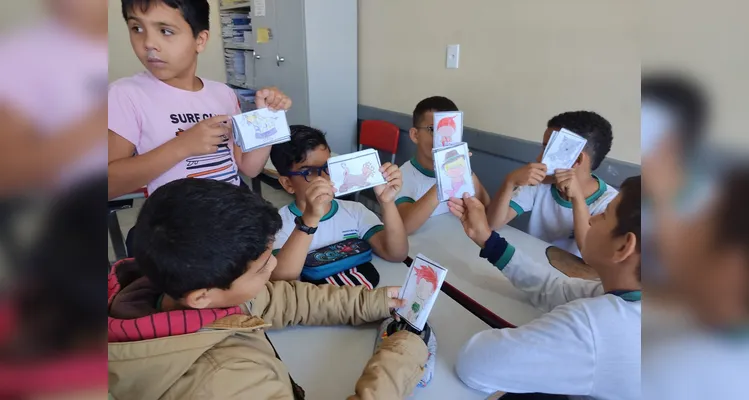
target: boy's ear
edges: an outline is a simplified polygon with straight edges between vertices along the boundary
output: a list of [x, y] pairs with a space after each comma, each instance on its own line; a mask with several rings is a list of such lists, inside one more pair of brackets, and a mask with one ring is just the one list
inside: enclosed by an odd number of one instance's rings
[[205, 49], [209, 39], [210, 35], [208, 30], [205, 30], [200, 32], [196, 38], [197, 49], [197, 53], [202, 53]]
[[185, 296], [183, 300], [186, 306], [193, 309], [203, 309], [207, 308], [210, 304], [210, 300], [208, 294], [209, 291], [206, 289], [198, 289], [190, 292]]
[[279, 178], [279, 182], [286, 192], [290, 194], [295, 194], [295, 191], [291, 183], [291, 181], [289, 177], [284, 176], [280, 176]]
[[418, 144], [418, 138], [417, 133], [418, 135], [418, 129], [414, 127], [413, 127], [409, 129], [409, 136], [412, 141], [414, 144]]
[[637, 251], [637, 240], [636, 236], [633, 232], [629, 232], [625, 234], [619, 246], [615, 251], [614, 258], [615, 263], [621, 263], [625, 261], [630, 257], [634, 255]]
[[580, 154], [576, 160], [573, 165], [573, 168], [577, 167], [583, 164], [583, 161], [587, 158], [589, 158], [587, 154], [584, 151], [580, 153]]

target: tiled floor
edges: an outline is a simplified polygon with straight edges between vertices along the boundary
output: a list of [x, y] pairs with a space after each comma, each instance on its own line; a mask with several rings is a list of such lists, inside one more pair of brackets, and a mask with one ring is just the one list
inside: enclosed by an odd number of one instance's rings
[[[145, 200], [143, 199], [135, 199], [132, 209], [128, 209], [117, 212], [117, 214], [121, 229], [123, 233], [123, 237], [126, 237], [127, 233], [134, 225], [140, 210]], [[282, 207], [290, 203], [294, 198], [283, 190], [277, 190], [265, 184], [262, 184], [261, 191], [264, 198], [269, 201], [278, 208]], [[108, 250], [108, 254], [110, 262], [116, 261], [110, 238], [108, 242], [109, 246]]]

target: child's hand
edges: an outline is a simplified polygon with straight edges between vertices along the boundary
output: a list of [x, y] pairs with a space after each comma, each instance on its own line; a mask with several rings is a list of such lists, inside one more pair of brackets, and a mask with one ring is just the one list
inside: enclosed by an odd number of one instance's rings
[[574, 169], [563, 170], [562, 168], [555, 171], [556, 185], [562, 192], [567, 197], [570, 199], [579, 198], [583, 196], [582, 190], [579, 183]]
[[255, 103], [258, 109], [266, 107], [272, 110], [288, 110], [292, 104], [292, 100], [277, 88], [275, 87], [271, 87], [267, 88], [264, 88], [256, 92], [255, 97]]
[[179, 133], [176, 140], [180, 143], [186, 154], [186, 157], [213, 154], [218, 150], [218, 145], [225, 143], [231, 134], [231, 117], [224, 115], [221, 115], [202, 120], [189, 129]]
[[302, 217], [305, 224], [311, 227], [316, 227], [320, 220], [325, 214], [334, 196], [333, 191], [333, 183], [322, 177], [315, 177], [305, 192], [306, 204], [304, 212]]
[[406, 300], [399, 298], [401, 287], [397, 286], [391, 286], [385, 288], [387, 292], [388, 302], [388, 307], [391, 309], [397, 309], [402, 307], [406, 305]]
[[514, 186], [532, 186], [540, 184], [546, 177], [547, 166], [542, 163], [530, 163], [508, 174], [507, 178], [507, 182], [511, 183]]
[[402, 173], [397, 165], [389, 163], [385, 163], [380, 167], [380, 171], [387, 182], [388, 183], [373, 187], [375, 192], [375, 193], [380, 204], [389, 203], [394, 201], [396, 196], [402, 187]]
[[464, 194], [463, 199], [453, 198], [449, 199], [448, 203], [448, 207], [452, 214], [459, 218], [466, 234], [471, 239], [478, 245], [483, 248], [486, 241], [491, 235], [492, 231], [488, 224], [487, 218], [483, 204], [477, 198]]

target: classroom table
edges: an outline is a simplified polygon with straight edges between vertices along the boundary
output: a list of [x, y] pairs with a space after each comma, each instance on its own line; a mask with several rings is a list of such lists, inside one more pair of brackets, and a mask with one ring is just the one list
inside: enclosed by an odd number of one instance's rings
[[[543, 313], [530, 304], [525, 293], [515, 288], [505, 276], [487, 261], [479, 257], [479, 247], [466, 236], [458, 219], [451, 214], [444, 214], [431, 218], [416, 232], [409, 237], [409, 255], [413, 258], [420, 253], [449, 270], [445, 281], [503, 319], [514, 325], [526, 324]], [[537, 262], [548, 266], [553, 274], [564, 275], [550, 265], [546, 257], [546, 249], [551, 245], [510, 226], [505, 226], [498, 231], [508, 242]]]
[[[269, 336], [295, 381], [305, 389], [308, 399], [344, 399], [353, 393], [356, 382], [373, 352], [379, 323], [355, 327], [349, 326], [315, 327], [298, 326], [276, 331], [268, 331]], [[485, 399], [487, 395], [469, 388], [459, 380], [454, 369], [458, 354], [463, 346], [474, 334], [490, 328], [446, 295], [440, 292], [428, 319], [437, 338], [437, 355], [433, 381], [425, 388], [416, 388], [411, 399]], [[381, 278], [379, 287], [403, 285], [409, 268], [404, 263], [390, 263], [375, 256], [372, 262], [380, 273]]]

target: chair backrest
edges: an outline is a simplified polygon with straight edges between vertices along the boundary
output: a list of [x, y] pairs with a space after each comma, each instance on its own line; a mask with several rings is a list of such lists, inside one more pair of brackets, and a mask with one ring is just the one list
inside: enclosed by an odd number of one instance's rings
[[397, 151], [400, 132], [400, 129], [395, 125], [386, 121], [372, 120], [366, 120], [362, 122], [359, 139], [360, 148], [363, 146], [374, 148], [378, 150], [390, 152], [395, 155]]

